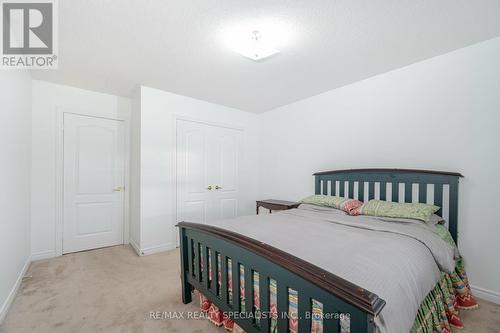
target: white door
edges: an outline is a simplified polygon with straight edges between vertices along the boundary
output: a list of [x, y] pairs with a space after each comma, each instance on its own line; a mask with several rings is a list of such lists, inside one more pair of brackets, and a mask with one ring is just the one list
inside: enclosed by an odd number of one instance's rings
[[239, 172], [238, 167], [240, 159], [241, 131], [224, 127], [215, 126], [189, 121], [177, 120], [177, 221], [205, 223], [221, 219], [236, 217], [238, 213], [239, 193]]
[[123, 121], [65, 113], [64, 120], [64, 212], [63, 239], [63, 253], [67, 253], [115, 245], [123, 243], [124, 207], [124, 170], [125, 162]]

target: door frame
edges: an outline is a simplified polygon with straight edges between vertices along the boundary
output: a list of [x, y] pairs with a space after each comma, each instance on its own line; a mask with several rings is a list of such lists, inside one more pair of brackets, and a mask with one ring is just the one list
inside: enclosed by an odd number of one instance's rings
[[173, 122], [172, 120], [172, 136], [174, 145], [173, 150], [172, 166], [171, 168], [172, 172], [171, 177], [174, 181], [175, 186], [173, 191], [172, 202], [174, 213], [174, 222], [172, 226], [173, 233], [175, 234], [175, 247], [179, 247], [180, 243], [179, 238], [179, 234], [176, 229], [178, 213], [177, 199], [178, 195], [178, 179], [177, 166], [178, 162], [177, 141], [177, 131], [178, 127], [177, 125], [178, 121], [184, 121], [225, 128], [241, 131], [242, 135], [242, 142], [244, 142], [244, 137], [245, 129], [243, 126], [219, 122], [215, 122], [202, 119], [185, 116], [177, 114], [172, 115]]
[[55, 192], [56, 196], [55, 205], [56, 209], [55, 214], [55, 256], [63, 256], [63, 250], [64, 206], [64, 138], [64, 114], [69, 114], [120, 121], [123, 121], [124, 135], [124, 149], [125, 153], [124, 160], [124, 200], [123, 207], [124, 211], [122, 243], [128, 245], [130, 236], [129, 194], [130, 180], [130, 114], [127, 112], [111, 112], [103, 110], [98, 110], [94, 111], [82, 109], [61, 107], [56, 107], [56, 164], [55, 173], [56, 177]]

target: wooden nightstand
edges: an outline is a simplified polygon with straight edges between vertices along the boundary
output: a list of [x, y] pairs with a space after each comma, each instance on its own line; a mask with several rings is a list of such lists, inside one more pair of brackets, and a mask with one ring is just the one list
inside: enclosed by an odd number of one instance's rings
[[296, 208], [301, 204], [299, 202], [295, 202], [279, 200], [269, 199], [265, 199], [267, 200], [256, 201], [256, 213], [259, 214], [259, 207], [263, 207], [269, 210], [270, 214], [273, 210], [286, 210]]

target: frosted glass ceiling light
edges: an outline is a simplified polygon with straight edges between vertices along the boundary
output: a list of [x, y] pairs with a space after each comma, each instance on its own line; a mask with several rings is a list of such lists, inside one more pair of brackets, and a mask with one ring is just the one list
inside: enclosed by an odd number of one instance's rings
[[263, 42], [261, 34], [259, 31], [255, 30], [252, 33], [249, 39], [240, 43], [234, 47], [234, 51], [238, 53], [255, 61], [259, 61], [272, 56], [280, 52], [279, 51], [267, 45]]
[[217, 34], [219, 43], [225, 48], [242, 55], [254, 61], [258, 62], [277, 54], [281, 51], [285, 50], [289, 50], [290, 45], [296, 41], [297, 33], [296, 28], [286, 21], [286, 19], [278, 17], [255, 17], [253, 18], [240, 18], [230, 21], [222, 22]]

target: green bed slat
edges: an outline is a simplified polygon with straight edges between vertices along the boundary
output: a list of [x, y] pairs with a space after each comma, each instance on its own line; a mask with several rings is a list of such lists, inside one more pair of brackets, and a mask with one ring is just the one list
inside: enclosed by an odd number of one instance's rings
[[188, 242], [188, 269], [191, 276], [195, 276], [195, 271], [193, 261], [193, 241], [191, 238], [187, 238]]
[[208, 248], [204, 245], [202, 243], [203, 259], [203, 267], [202, 278], [204, 286], [208, 289], [209, 284], [208, 277], [208, 269], [209, 265], [208, 264], [209, 260], [208, 255]]
[[254, 309], [253, 287], [253, 278], [252, 269], [248, 265], [244, 267], [245, 285], [245, 309], [246, 313], [254, 313], [253, 309]]
[[406, 203], [411, 203], [412, 201], [412, 183], [407, 183], [409, 182], [405, 183], [405, 199], [404, 199]]
[[375, 183], [373, 182], [369, 182], [369, 192], [368, 192], [369, 194], [368, 199], [371, 200], [375, 198]]
[[203, 274], [203, 279], [204, 287], [209, 290], [210, 289], [209, 286], [210, 285], [209, 278], [209, 263], [208, 248], [204, 245], [202, 245], [203, 257], [203, 265], [204, 269]]
[[201, 243], [197, 242], [196, 243], [196, 252], [198, 260], [197, 259], [196, 264], [198, 271], [198, 280], [199, 282], [203, 282], [203, 275], [204, 273], [201, 268], [202, 263], [201, 258], [202, 252], [201, 247]]
[[422, 203], [426, 203], [427, 201], [427, 184], [423, 183], [419, 183], [419, 202]]
[[228, 284], [227, 267], [227, 258], [225, 255], [221, 254], [221, 285], [220, 296], [224, 303], [229, 303], [228, 292], [227, 288]]
[[336, 191], [336, 183], [333, 179], [331, 182], [330, 180], [330, 192], [332, 196], [335, 195]]
[[393, 181], [392, 184], [392, 202], [399, 202], [399, 183], [395, 181]]
[[298, 299], [298, 318], [302, 319], [298, 320], [298, 324], [299, 332], [303, 332], [307, 333], [311, 332], [311, 321], [310, 316], [306, 316], [306, 312], [312, 313], [312, 303], [310, 298], [306, 296], [304, 292], [299, 292]]
[[192, 243], [193, 249], [192, 247], [193, 255], [193, 277], [195, 277], [198, 281], [199, 279], [199, 252], [197, 249], [197, 241], [196, 243], [193, 239], [192, 241]]
[[288, 313], [288, 308], [289, 304], [288, 301], [288, 288], [284, 282], [285, 281], [277, 281], [277, 314], [278, 312], [277, 327], [278, 333], [288, 333], [288, 322], [287, 317], [281, 314]]
[[[457, 221], [458, 217], [458, 179], [457, 182], [450, 182], [449, 187], [449, 215], [448, 220], [451, 221]], [[458, 237], [458, 231], [457, 224], [455, 223], [450, 223], [449, 228], [449, 230], [452, 235], [457, 235]]]
[[324, 195], [328, 195], [328, 189], [327, 191], [328, 181], [324, 180], [323, 181], [323, 190], [322, 194]]
[[363, 201], [365, 201], [364, 196], [364, 183], [363, 181], [359, 181], [358, 184], [358, 200]]
[[234, 311], [237, 312], [241, 311], [240, 308], [240, 291], [239, 266], [238, 261], [234, 259], [236, 258], [231, 258], [232, 260], [232, 306]]
[[[223, 260], [222, 259], [219, 252], [215, 251], [215, 258], [216, 260], [214, 266], [216, 269], [215, 274], [216, 280], [215, 288], [215, 292], [218, 297], [222, 298], [221, 287], [221, 282], [222, 280], [219, 281], [219, 275], [221, 280], [222, 278], [222, 271], [219, 270], [221, 269], [218, 264], [219, 260]], [[222, 261], [221, 262], [221, 266], [222, 265]]]
[[379, 185], [379, 192], [380, 200], [386, 200], [386, 196], [387, 184], [386, 182], [380, 182]]
[[354, 198], [354, 181], [349, 181], [348, 184], [348, 188], [349, 194], [348, 192], [349, 198], [355, 199]]
[[211, 278], [210, 286], [210, 290], [216, 295], [217, 295], [217, 284], [218, 286], [217, 279], [217, 266], [216, 253], [214, 249], [210, 249], [211, 270], [211, 274], [210, 278]]
[[345, 195], [345, 182], [344, 180], [340, 180], [339, 183], [339, 195], [340, 197], [344, 197]]
[[[260, 308], [262, 313], [269, 313], [269, 278], [266, 276], [259, 273], [259, 278], [260, 280], [259, 284], [260, 304]], [[260, 318], [261, 332], [268, 333], [269, 331], [269, 319], [267, 315], [265, 318]]]

